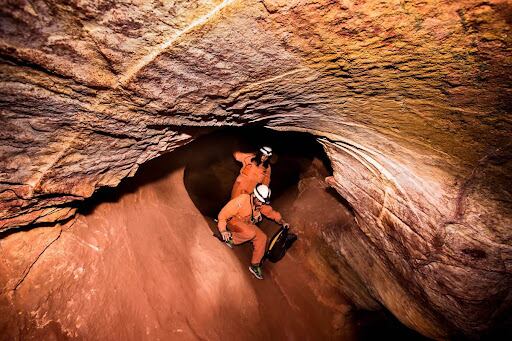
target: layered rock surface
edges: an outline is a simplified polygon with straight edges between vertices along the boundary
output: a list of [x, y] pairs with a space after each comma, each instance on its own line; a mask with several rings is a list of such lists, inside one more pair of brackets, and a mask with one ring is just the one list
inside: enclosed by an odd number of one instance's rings
[[407, 325], [433, 338], [461, 333], [470, 336], [480, 334], [509, 318], [512, 258], [511, 151], [511, 1], [436, 1], [414, 2], [392, 1], [172, 1], [7, 1], [0, 9], [0, 108], [1, 112], [0, 207], [1, 229], [61, 220], [73, 215], [78, 204], [101, 186], [114, 186], [148, 160], [194, 139], [208, 127], [258, 124], [282, 130], [302, 130], [320, 136], [332, 162], [335, 176], [329, 182], [353, 207], [359, 224], [346, 239], [340, 238], [339, 251], [377, 299]]

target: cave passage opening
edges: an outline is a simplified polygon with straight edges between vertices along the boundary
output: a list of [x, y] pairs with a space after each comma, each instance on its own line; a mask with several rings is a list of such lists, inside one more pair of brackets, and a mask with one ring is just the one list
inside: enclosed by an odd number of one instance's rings
[[[332, 174], [330, 161], [323, 148], [314, 135], [301, 132], [278, 131], [257, 127], [244, 127], [223, 129], [200, 137], [194, 142], [194, 149], [200, 151], [187, 159], [184, 175], [184, 184], [192, 201], [207, 221], [213, 234], [217, 234], [218, 230], [214, 220], [220, 211], [231, 198], [231, 190], [243, 165], [234, 158], [234, 152], [255, 153], [263, 146], [270, 146], [274, 152], [270, 161], [271, 171], [270, 187], [272, 192], [271, 206], [282, 214], [284, 219], [289, 222], [297, 222], [301, 225], [297, 232], [292, 223], [292, 230], [299, 233], [305, 232], [304, 237], [309, 238], [308, 234], [319, 232], [304, 231], [301, 222], [308, 220], [319, 225], [344, 225], [353, 222], [353, 215], [350, 206], [336, 191], [325, 184], [324, 179]], [[265, 218], [259, 225], [269, 238], [280, 229], [278, 225]], [[299, 201], [300, 192], [315, 186], [322, 194], [317, 197], [306, 195]], [[242, 251], [237, 249], [237, 255], [241, 262], [250, 258], [251, 247]], [[331, 217], [324, 220], [326, 215]], [[342, 208], [338, 207], [341, 202]]]
[[[197, 282], [185, 275], [198, 265], [187, 260], [194, 255], [211, 266], [208, 259], [222, 253], [221, 262], [229, 262], [238, 276], [234, 279], [245, 283], [234, 291], [247, 290], [255, 293], [260, 311], [265, 313], [260, 325], [272, 335], [306, 334], [312, 337], [335, 335], [368, 339], [368, 330], [376, 330], [387, 335], [409, 335], [410, 331], [384, 310], [377, 312], [364, 312], [351, 299], [351, 292], [362, 292], [366, 290], [363, 283], [356, 279], [338, 251], [341, 235], [355, 224], [353, 212], [347, 202], [323, 180], [332, 174], [330, 161], [315, 136], [307, 133], [276, 131], [259, 127], [239, 127], [205, 131], [189, 144], [142, 164], [134, 177], [125, 179], [115, 188], [105, 188], [99, 191], [80, 208], [80, 214], [85, 216], [88, 226], [86, 231], [95, 230], [98, 224], [114, 231], [120, 231], [131, 244], [131, 252], [138, 253], [141, 267], [136, 270], [147, 273], [148, 281], [158, 281], [163, 289], [173, 281], [192, 289], [202, 283], [213, 283], [212, 273], [202, 271], [191, 277], [202, 278]], [[271, 205], [289, 221], [293, 231], [299, 235], [299, 240], [280, 263], [264, 262], [265, 281], [254, 281], [247, 270], [252, 248], [246, 245], [229, 250], [211, 236], [218, 229], [213, 219], [229, 199], [232, 187], [242, 165], [233, 158], [233, 151], [252, 152], [268, 144], [274, 151], [270, 186], [272, 190]], [[266, 219], [259, 226], [270, 237], [280, 227]], [[158, 291], [154, 293], [173, 303], [176, 299], [171, 291]], [[237, 315], [237, 307], [227, 307], [226, 313]], [[191, 298], [190, 305], [202, 304], [206, 302], [196, 302]], [[173, 274], [172, 269], [180, 269], [179, 275]], [[121, 259], [130, 256], [121, 252]], [[307, 316], [307, 323], [300, 322]], [[346, 283], [353, 283], [349, 289]], [[194, 205], [197, 210], [190, 210]]]
[[[299, 182], [304, 175], [314, 176], [321, 180], [333, 174], [330, 162], [322, 147], [311, 134], [299, 132], [289, 132], [275, 131], [270, 129], [245, 127], [246, 128], [228, 128], [200, 137], [194, 143], [195, 147], [202, 152], [194, 158], [188, 158], [184, 176], [185, 185], [193, 202], [203, 215], [214, 219], [222, 208], [230, 199], [232, 187], [240, 171], [242, 165], [234, 159], [233, 152], [240, 151], [245, 153], [256, 152], [261, 146], [270, 146], [273, 150], [273, 155], [270, 162], [272, 169], [270, 187], [272, 191], [271, 201], [274, 202], [287, 193], [296, 190]], [[350, 206], [333, 190], [329, 190], [330, 194], [337, 197], [345, 205]]]
[[[334, 249], [334, 245], [327, 243], [325, 236], [337, 235], [356, 223], [354, 210], [345, 198], [325, 182], [325, 178], [333, 175], [331, 162], [316, 136], [309, 133], [289, 131], [279, 131], [258, 127], [241, 127], [223, 129], [202, 136], [193, 142], [193, 149], [201, 152], [188, 159], [184, 174], [184, 183], [191, 200], [207, 221], [213, 234], [217, 232], [215, 219], [222, 208], [230, 199], [232, 187], [243, 165], [234, 159], [234, 151], [255, 152], [262, 146], [270, 146], [273, 150], [271, 179], [270, 186], [272, 192], [271, 205], [291, 223], [292, 231], [299, 234], [299, 241], [285, 257], [289, 257], [283, 264], [264, 262], [264, 270], [279, 287], [281, 280], [287, 284], [287, 295], [303, 295], [308, 304], [322, 298], [308, 296], [301, 281], [309, 281], [313, 291], [329, 293], [322, 299], [331, 300], [330, 304], [338, 307], [330, 312], [338, 316], [342, 302], [352, 305], [351, 311], [343, 316], [347, 321], [342, 329], [350, 326], [351, 331], [346, 334], [361, 340], [380, 338], [384, 336], [401, 339], [424, 340], [422, 336], [404, 326], [385, 309], [374, 311], [358, 309], [345, 288], [331, 288], [321, 281], [332, 281], [334, 277], [346, 275], [336, 259], [339, 255]], [[232, 250], [242, 264], [249, 263], [252, 247], [242, 246]], [[259, 226], [270, 238], [280, 227], [265, 218]], [[310, 307], [310, 312], [302, 311], [303, 316], [319, 314], [317, 307]], [[319, 324], [312, 322], [308, 327], [314, 331]], [[273, 309], [262, 304], [267, 312]], [[322, 319], [327, 321], [331, 318], [323, 315]], [[311, 284], [317, 280], [321, 284]]]

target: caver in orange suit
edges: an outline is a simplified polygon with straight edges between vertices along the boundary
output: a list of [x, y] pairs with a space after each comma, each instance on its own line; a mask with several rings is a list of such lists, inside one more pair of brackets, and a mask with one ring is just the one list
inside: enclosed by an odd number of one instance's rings
[[248, 194], [252, 193], [255, 187], [259, 182], [268, 186], [270, 182], [271, 169], [270, 165], [264, 168], [263, 164], [258, 165], [251, 161], [256, 155], [253, 153], [234, 152], [234, 156], [236, 160], [242, 163], [242, 167], [240, 173], [235, 182], [232, 189], [231, 198], [235, 198], [244, 193]]
[[250, 194], [242, 194], [228, 202], [220, 212], [218, 216], [218, 227], [220, 232], [226, 231], [226, 225], [231, 232], [233, 241], [235, 245], [243, 243], [247, 241], [251, 241], [254, 247], [251, 264], [259, 264], [261, 261], [265, 252], [267, 237], [264, 232], [254, 224], [262, 220], [262, 214], [280, 224], [284, 223], [280, 213], [272, 209], [271, 205], [262, 205], [258, 210], [252, 202], [253, 198]]

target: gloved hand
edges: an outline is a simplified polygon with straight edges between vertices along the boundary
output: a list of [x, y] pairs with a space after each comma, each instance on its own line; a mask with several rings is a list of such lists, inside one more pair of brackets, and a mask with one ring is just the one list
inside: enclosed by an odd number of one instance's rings
[[222, 233], [221, 231], [222, 238], [224, 241], [228, 241], [231, 237], [231, 232], [227, 231], [223, 231]]

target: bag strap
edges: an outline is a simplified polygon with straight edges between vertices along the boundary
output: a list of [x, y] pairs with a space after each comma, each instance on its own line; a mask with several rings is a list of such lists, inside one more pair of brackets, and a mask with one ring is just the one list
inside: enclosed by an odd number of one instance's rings
[[251, 209], [251, 221], [252, 223], [256, 222], [254, 220], [254, 211], [252, 199], [250, 194], [249, 198]]

